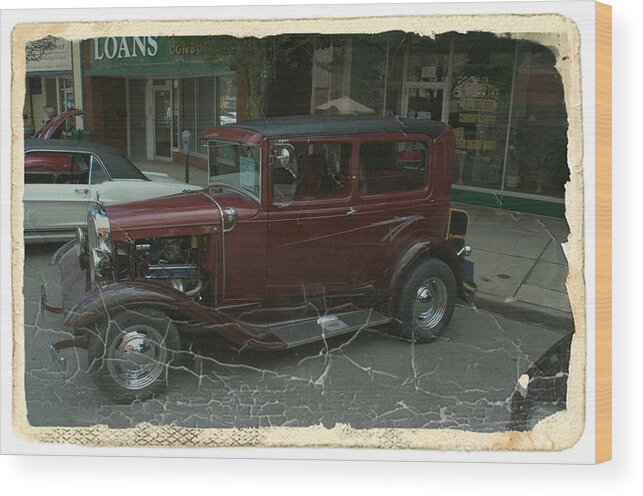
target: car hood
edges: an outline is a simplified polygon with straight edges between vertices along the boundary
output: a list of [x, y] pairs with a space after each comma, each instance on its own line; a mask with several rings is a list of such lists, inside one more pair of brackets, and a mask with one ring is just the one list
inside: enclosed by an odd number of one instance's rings
[[248, 195], [235, 189], [226, 187], [211, 187], [202, 190], [183, 193], [169, 196], [105, 207], [114, 240], [206, 234], [212, 231], [214, 227], [221, 224], [220, 208], [232, 207], [236, 209], [238, 222], [257, 216], [260, 207], [257, 201]]
[[69, 119], [78, 116], [86, 115], [86, 113], [79, 109], [69, 109], [56, 116], [43, 127], [39, 133], [38, 136], [39, 139], [50, 139], [63, 124]]

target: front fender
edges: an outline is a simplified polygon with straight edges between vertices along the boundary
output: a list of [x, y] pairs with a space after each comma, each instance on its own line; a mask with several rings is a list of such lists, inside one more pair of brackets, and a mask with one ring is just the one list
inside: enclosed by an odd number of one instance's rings
[[63, 259], [71, 253], [75, 253], [77, 244], [76, 239], [72, 239], [60, 247], [56, 251], [52, 256], [49, 263], [51, 265], [59, 265]]
[[124, 280], [88, 291], [65, 312], [64, 324], [73, 328], [85, 328], [117, 311], [143, 306], [155, 308], [175, 318], [179, 317], [202, 323], [204, 331], [213, 331], [240, 346], [247, 346], [254, 349], [283, 349], [288, 346], [268, 330], [255, 331], [231, 319], [217, 310], [197, 303], [183, 293], [167, 285], [152, 281]]
[[85, 293], [65, 311], [64, 324], [72, 328], [87, 327], [99, 319], [108, 316], [110, 312], [118, 311], [124, 309], [143, 306], [156, 308], [168, 312], [199, 318], [199, 314], [203, 313], [203, 307], [181, 292], [167, 285], [152, 281], [124, 280], [93, 289]]
[[50, 265], [58, 265], [60, 272], [60, 276], [62, 308], [67, 309], [82, 297], [85, 292], [90, 289], [89, 275], [86, 269], [86, 263], [78, 257], [78, 246], [76, 240], [71, 240], [56, 251], [50, 261]]

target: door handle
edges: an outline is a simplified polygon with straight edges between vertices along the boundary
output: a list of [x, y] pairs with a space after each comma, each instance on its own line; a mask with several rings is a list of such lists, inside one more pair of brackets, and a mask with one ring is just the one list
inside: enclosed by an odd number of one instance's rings
[[351, 208], [346, 212], [346, 215], [350, 216], [358, 213], [358, 210], [353, 207], [349, 207]]
[[85, 194], [89, 193], [89, 188], [76, 188], [75, 191], [77, 193], [81, 193]]

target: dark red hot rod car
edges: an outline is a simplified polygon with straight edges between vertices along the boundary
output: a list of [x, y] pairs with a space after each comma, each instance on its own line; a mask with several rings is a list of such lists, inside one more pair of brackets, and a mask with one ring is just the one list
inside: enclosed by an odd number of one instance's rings
[[264, 350], [284, 349], [373, 326], [385, 325], [414, 341], [430, 341], [449, 324], [457, 298], [466, 298], [467, 288], [473, 288], [473, 266], [464, 258], [470, 250], [464, 243], [468, 219], [464, 211], [450, 209], [454, 136], [448, 125], [435, 121], [374, 117], [304, 116], [258, 120], [208, 129], [200, 136], [208, 143], [210, 186], [204, 190], [109, 207], [97, 203], [89, 212], [87, 228], [79, 228], [77, 239], [61, 248], [53, 258], [62, 268], [63, 308], [48, 306], [44, 288], [41, 295], [46, 310], [64, 312], [64, 323], [74, 329], [77, 338], [50, 346], [58, 366], [65, 366], [58, 350], [72, 345], [88, 348], [90, 368], [98, 385], [117, 400], [128, 401], [149, 396], [164, 387], [179, 352], [182, 324], [203, 324], [204, 331], [215, 332], [240, 346]]

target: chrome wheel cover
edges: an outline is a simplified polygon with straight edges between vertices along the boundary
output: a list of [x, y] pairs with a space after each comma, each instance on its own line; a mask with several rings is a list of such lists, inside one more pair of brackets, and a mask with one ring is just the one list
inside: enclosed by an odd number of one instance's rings
[[415, 299], [413, 303], [413, 312], [414, 326], [422, 330], [427, 331], [434, 329], [441, 321], [446, 313], [448, 298], [448, 292], [445, 284], [440, 278], [430, 277], [425, 280], [418, 288], [415, 294]]
[[168, 353], [160, 333], [152, 327], [145, 325], [138, 325], [125, 328], [111, 344], [107, 352], [107, 360], [109, 373], [115, 382], [121, 387], [128, 390], [141, 390], [151, 385], [162, 375], [167, 363]]

